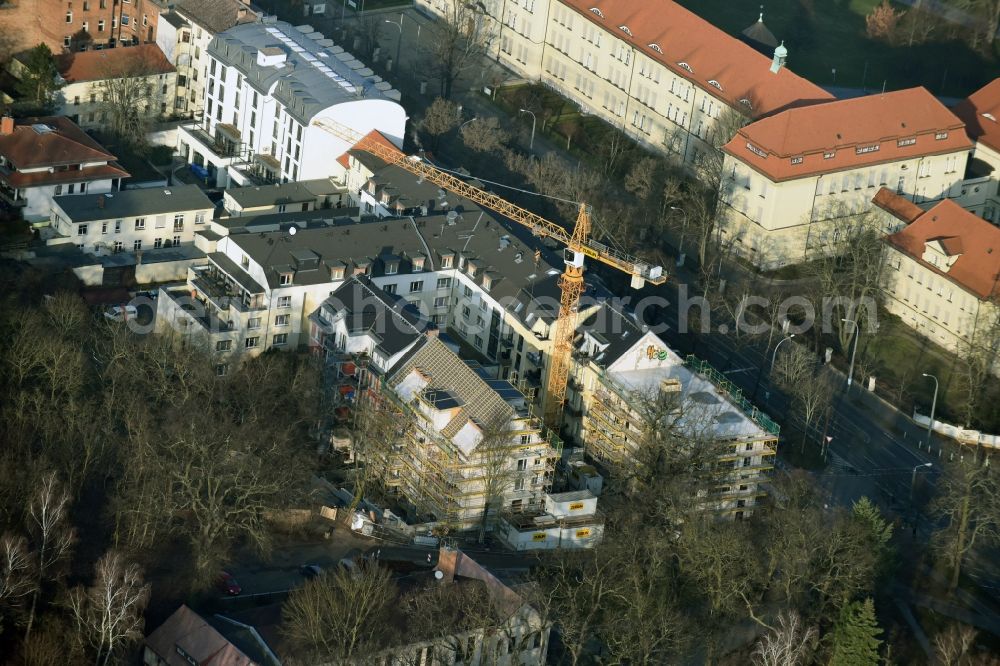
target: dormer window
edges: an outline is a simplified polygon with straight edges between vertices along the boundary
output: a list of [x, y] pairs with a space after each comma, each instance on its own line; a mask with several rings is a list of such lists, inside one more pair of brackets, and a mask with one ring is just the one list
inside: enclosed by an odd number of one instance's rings
[[720, 90], [720, 91], [723, 90], [722, 86], [718, 81], [713, 79], [708, 81], [709, 85], [711, 85], [716, 88]]
[[830, 159], [834, 158], [836, 154], [835, 151], [826, 151], [828, 152], [824, 152], [824, 159]]
[[472, 261], [468, 262], [468, 273], [469, 275], [474, 277], [477, 273], [477, 268], [475, 264]]
[[279, 284], [283, 286], [291, 285], [293, 278], [293, 273], [287, 272], [283, 272], [279, 274]]
[[591, 7], [590, 11], [598, 16], [603, 19], [605, 17], [603, 13], [600, 9], [596, 7]]
[[903, 147], [913, 145], [917, 142], [915, 137], [909, 137], [911, 138], [900, 139], [896, 142], [898, 147]]
[[417, 256], [412, 258], [412, 270], [415, 272], [420, 272], [424, 271], [425, 258], [422, 256]]
[[390, 260], [385, 262], [385, 275], [393, 275], [397, 274], [398, 270], [398, 261], [394, 260]]
[[633, 36], [631, 30], [626, 25], [623, 25], [619, 26], [619, 29], [625, 33], [629, 36]]
[[442, 268], [452, 268], [454, 264], [454, 255], [450, 254], [442, 256], [441, 260], [441, 264]]
[[937, 132], [935, 135], [935, 139], [938, 140], [942, 140], [947, 139], [949, 135], [947, 131], [942, 131], [944, 132]]
[[342, 280], [344, 277], [345, 267], [341, 266], [335, 266], [330, 268], [330, 274], [332, 280]]
[[489, 291], [491, 287], [492, 283], [492, 278], [489, 274], [484, 274], [482, 281], [482, 286], [484, 290]]
[[661, 48], [658, 44], [654, 43], [650, 43], [652, 44], [648, 44], [648, 48], [658, 53], [663, 54], [663, 52]]
[[792, 165], [797, 165], [802, 163], [803, 161], [803, 157], [801, 156], [795, 156], [797, 157], [792, 157], [790, 161]]
[[693, 74], [693, 69], [688, 63], [684, 62], [679, 62], [678, 65], [681, 68]]

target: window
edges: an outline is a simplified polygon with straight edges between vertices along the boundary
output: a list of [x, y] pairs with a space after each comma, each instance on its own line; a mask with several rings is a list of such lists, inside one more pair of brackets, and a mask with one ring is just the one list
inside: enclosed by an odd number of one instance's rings
[[123, 220], [119, 219], [115, 221], [115, 233], [121, 233]]
[[86, 235], [88, 232], [88, 225], [86, 224], [80, 224], [78, 225], [77, 226], [77, 235]]
[[279, 281], [280, 285], [290, 285], [292, 282], [292, 273], [282, 273], [279, 277]]
[[134, 224], [134, 228], [137, 232], [145, 229], [145, 218], [136, 218]]
[[181, 236], [179, 235], [174, 235], [172, 239], [172, 242], [175, 247], [181, 243]]
[[133, 243], [133, 251], [137, 251], [141, 250], [142, 246], [142, 240], [140, 239], [135, 239]]
[[943, 140], [948, 138], [948, 132], [946, 131], [942, 131], [944, 132], [939, 132], [935, 134], [935, 139], [938, 140]]
[[200, 212], [195, 214], [195, 222], [194, 220], [195, 225], [200, 225], [205, 223], [205, 212]]
[[453, 265], [453, 256], [448, 255], [442, 257], [442, 268], [451, 268]]
[[473, 293], [471, 288], [468, 286], [464, 286], [464, 296], [467, 298], [471, 298]]
[[217, 376], [225, 376], [228, 372], [228, 364], [217, 364], [215, 367], [215, 371]]
[[162, 237], [158, 237], [154, 239], [154, 249], [159, 249], [162, 247], [163, 241]]
[[259, 337], [255, 336], [246, 338], [244, 343], [246, 349], [256, 348], [259, 344]]
[[277, 300], [277, 308], [289, 308], [291, 305], [291, 296], [280, 296]]
[[55, 186], [54, 190], [54, 194], [58, 196], [62, 194], [62, 189], [63, 189], [61, 184], [59, 184]]
[[102, 229], [101, 233], [103, 234], [107, 234], [108, 232], [108, 222], [103, 222], [102, 225]]
[[121, 241], [114, 241], [113, 245], [113, 249], [114, 253], [118, 253], [122, 251], [123, 251], [123, 242]]
[[383, 290], [388, 294], [394, 295], [397, 294], [397, 284], [389, 284], [384, 286], [383, 285]]
[[[527, 459], [518, 459], [516, 466], [517, 471], [525, 471], [527, 467]], [[521, 444], [527, 444], [526, 438], [527, 440], [527, 435], [521, 435]]]
[[423, 281], [414, 281], [410, 283], [409, 288], [410, 293], [418, 292], [423, 289]]
[[73, 104], [74, 106], [78, 106], [80, 103], [80, 97], [78, 96], [74, 96]]
[[261, 317], [252, 317], [248, 319], [247, 326], [250, 329], [256, 329], [260, 328], [261, 322]]
[[434, 301], [434, 307], [437, 308], [446, 307], [448, 304], [448, 297], [436, 297]]
[[216, 342], [216, 351], [224, 352], [225, 351], [230, 351], [232, 347], [232, 340], [221, 340]]
[[272, 339], [272, 344], [275, 346], [283, 346], [287, 344], [288, 333], [280, 333], [274, 335]]
[[474, 343], [476, 347], [481, 349], [483, 346], [483, 339], [481, 336], [477, 335], [474, 338]]
[[281, 315], [277, 315], [274, 322], [275, 326], [288, 326], [290, 322], [290, 314], [283, 314]]
[[83, 21], [82, 24], [82, 31], [85, 32], [89, 32], [89, 22], [87, 21]]
[[69, 194], [73, 194], [75, 189], [75, 184], [69, 184], [67, 189], [67, 193]]
[[98, 21], [98, 32], [104, 32], [105, 28], [105, 20], [102, 19]]
[[130, 16], [127, 14], [123, 14], [121, 17], [121, 22], [122, 26], [128, 26], [130, 23]]
[[175, 214], [174, 219], [174, 230], [177, 231], [183, 230], [184, 226], [184, 213]]
[[67, 35], [68, 36], [64, 36], [63, 43], [64, 47], [69, 48], [71, 45], [71, 37]]
[[439, 278], [437, 281], [437, 289], [443, 289], [450, 288], [451, 284], [451, 278]]
[[73, 14], [71, 10], [67, 10], [65, 18], [65, 22], [70, 25], [73, 21]]

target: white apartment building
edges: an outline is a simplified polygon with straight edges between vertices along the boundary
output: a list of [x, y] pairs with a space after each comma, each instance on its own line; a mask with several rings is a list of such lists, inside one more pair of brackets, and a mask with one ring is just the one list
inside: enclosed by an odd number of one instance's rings
[[1000, 224], [1000, 78], [997, 78], [954, 107], [955, 114], [965, 122], [967, 133], [975, 144], [960, 202], [965, 207], [981, 217], [995, 224]]
[[258, 16], [249, 6], [240, 0], [214, 0], [210, 3], [199, 0], [185, 0], [160, 17], [156, 42], [169, 60], [177, 69], [176, 95], [173, 104], [174, 113], [183, 117], [200, 119], [204, 108], [204, 84], [207, 65], [207, 50], [212, 39], [218, 34], [238, 24], [257, 21]]
[[915, 88], [787, 110], [745, 126], [726, 146], [721, 198], [723, 243], [756, 266], [771, 268], [802, 262], [812, 256], [834, 252], [844, 231], [843, 226], [870, 210], [878, 188], [887, 187], [920, 205], [961, 195], [966, 165], [972, 146], [961, 121], [924, 88]]
[[950, 200], [944, 200], [929, 209], [913, 216], [903, 203], [887, 205], [907, 226], [885, 238], [887, 282], [885, 288], [887, 309], [924, 337], [949, 350], [963, 352], [972, 344], [993, 344], [976, 338], [977, 331], [996, 330], [998, 311], [997, 297], [1000, 292], [1000, 229]]
[[[773, 61], [671, 0], [485, 0], [485, 18], [494, 22], [496, 59], [524, 77], [547, 84], [580, 106], [585, 113], [597, 115], [647, 147], [674, 155], [682, 163], [697, 165], [713, 146], [715, 127], [726, 108], [750, 118], [764, 117], [792, 107], [833, 100], [833, 96], [786, 68], [787, 48], [780, 46]], [[417, 5], [437, 15], [447, 15], [452, 0], [417, 0]]]
[[612, 471], [633, 464], [635, 453], [646, 437], [642, 405], [657, 401], [657, 393], [675, 395], [677, 437], [690, 436], [693, 445], [720, 448], [718, 482], [704, 500], [705, 508], [738, 519], [749, 516], [759, 497], [765, 494], [761, 486], [774, 463], [780, 430], [778, 424], [743, 397], [724, 376], [709, 365], [693, 357], [682, 359], [658, 336], [639, 324], [633, 315], [624, 314], [607, 304], [582, 323], [577, 340], [576, 363], [572, 371], [564, 417], [571, 437], [583, 443], [588, 456]]
[[43, 224], [50, 220], [53, 198], [58, 196], [91, 193], [107, 193], [118, 189], [122, 179], [131, 175], [115, 162], [116, 158], [66, 117], [27, 118], [17, 122], [11, 116], [4, 116], [0, 121], [0, 198], [10, 206], [22, 208], [22, 217], [29, 222]]
[[[74, 53], [65, 61], [60, 73], [66, 83], [57, 93], [58, 112], [69, 117], [85, 129], [101, 129], [107, 126], [110, 119], [106, 105], [107, 89], [103, 82], [113, 79], [136, 79], [142, 88], [141, 99], [135, 100], [140, 116], [149, 119], [166, 118], [173, 114], [173, 104], [176, 82], [176, 70], [157, 45], [152, 43], [133, 46]], [[141, 89], [133, 86], [132, 91]]]
[[146, 252], [193, 244], [196, 232], [207, 228], [207, 222], [211, 221], [214, 205], [196, 185], [180, 185], [175, 187], [122, 190], [112, 193], [61, 196], [53, 198], [51, 226], [56, 235], [46, 241], [51, 245], [67, 243], [75, 244], [81, 250], [98, 255], [126, 252]]
[[269, 348], [294, 349], [309, 342], [309, 316], [343, 281], [353, 275], [366, 274], [377, 286], [414, 304], [434, 325], [448, 330], [493, 363], [531, 397], [541, 387], [549, 349], [551, 327], [558, 312], [558, 269], [535, 250], [529, 235], [524, 239], [480, 209], [464, 206], [452, 196], [451, 216], [436, 208], [425, 217], [367, 218], [359, 222], [347, 216], [357, 210], [335, 209], [218, 220], [196, 236], [196, 245], [207, 254], [207, 266], [190, 269], [186, 286], [168, 290], [158, 303], [158, 326], [184, 334], [202, 336], [225, 357], [232, 359], [243, 354], [255, 355]]
[[377, 129], [401, 147], [406, 125], [406, 112], [398, 102], [401, 94], [350, 54], [307, 25], [296, 27], [269, 17], [258, 23], [238, 24], [215, 37], [208, 47], [202, 122], [178, 128], [178, 151], [218, 186], [253, 184], [326, 178], [341, 173], [341, 167], [333, 158], [349, 149], [351, 144], [322, 126], [326, 123], [344, 126], [362, 135]]

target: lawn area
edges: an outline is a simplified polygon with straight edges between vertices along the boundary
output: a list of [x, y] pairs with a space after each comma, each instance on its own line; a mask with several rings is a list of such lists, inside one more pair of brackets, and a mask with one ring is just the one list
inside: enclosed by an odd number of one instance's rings
[[[858, 365], [866, 368], [866, 374], [874, 374], [877, 379], [877, 392], [909, 414], [915, 404], [922, 414], [929, 413], [934, 391], [934, 380], [923, 377], [922, 373], [934, 374], [940, 382], [936, 412], [937, 418], [961, 425], [965, 394], [962, 384], [960, 365], [955, 357], [942, 348], [920, 337], [899, 319], [884, 312], [880, 312], [878, 334], [863, 337], [858, 348]], [[992, 381], [987, 390], [990, 395], [981, 400], [980, 414], [983, 422], [975, 425], [993, 433], [1000, 430], [1000, 414], [997, 406], [1000, 402], [997, 383]]]
[[[998, 75], [998, 60], [984, 58], [959, 41], [937, 42], [911, 47], [895, 47], [868, 39], [865, 34], [865, 15], [881, 0], [774, 0], [765, 5], [765, 24], [789, 49], [788, 64], [793, 71], [822, 86], [832, 85], [880, 90], [884, 82], [887, 91], [922, 85], [938, 95], [965, 97]], [[677, 0], [684, 6], [736, 37], [758, 17], [760, 3], [756, 0]]]

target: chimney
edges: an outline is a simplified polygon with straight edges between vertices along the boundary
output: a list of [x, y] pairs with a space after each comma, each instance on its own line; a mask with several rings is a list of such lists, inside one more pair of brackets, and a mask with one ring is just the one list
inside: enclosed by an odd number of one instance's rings
[[97, 201], [97, 205], [99, 209], [103, 209], [105, 206], [105, 197], [103, 194], [98, 196]]
[[773, 73], [778, 73], [781, 68], [785, 65], [787, 58], [787, 50], [784, 46], [782, 41], [780, 45], [775, 49], [772, 64], [769, 70]]
[[5, 115], [0, 120], [0, 136], [6, 136], [12, 134], [14, 130], [14, 121], [13, 117]]

